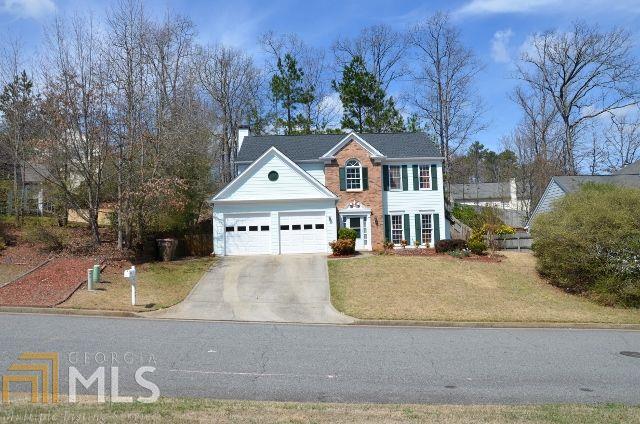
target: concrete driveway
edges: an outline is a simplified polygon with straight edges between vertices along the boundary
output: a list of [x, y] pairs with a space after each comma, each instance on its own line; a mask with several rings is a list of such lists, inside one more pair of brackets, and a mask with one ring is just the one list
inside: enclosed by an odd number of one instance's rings
[[336, 311], [330, 303], [330, 298], [326, 255], [284, 255], [280, 256], [262, 255], [241, 257], [225, 257], [214, 267], [207, 272], [183, 302], [165, 310], [144, 314], [151, 316], [165, 318], [247, 321], [314, 323], [353, 323], [353, 319]]

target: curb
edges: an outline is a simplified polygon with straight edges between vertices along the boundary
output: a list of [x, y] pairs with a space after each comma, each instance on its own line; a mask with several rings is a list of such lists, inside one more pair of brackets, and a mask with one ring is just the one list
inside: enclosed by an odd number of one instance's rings
[[402, 327], [449, 328], [485, 328], [489, 329], [494, 328], [498, 329], [505, 328], [542, 329], [546, 328], [565, 329], [613, 329], [640, 330], [640, 324], [621, 324], [599, 323], [577, 323], [555, 322], [490, 322], [440, 321], [422, 321], [400, 320], [365, 320], [358, 319], [350, 325], [375, 326]]
[[91, 316], [114, 317], [119, 317], [138, 318], [140, 316], [133, 312], [106, 310], [87, 310], [77, 309], [55, 308], [29, 307], [14, 307], [0, 306], [0, 312], [5, 313], [14, 313], [18, 314], [22, 313], [29, 314], [39, 314], [62, 315]]

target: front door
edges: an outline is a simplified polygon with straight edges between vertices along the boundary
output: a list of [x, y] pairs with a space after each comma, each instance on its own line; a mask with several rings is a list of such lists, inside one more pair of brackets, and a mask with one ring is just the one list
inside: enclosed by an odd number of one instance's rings
[[357, 235], [356, 242], [356, 246], [355, 246], [357, 250], [367, 249], [369, 241], [369, 236], [367, 232], [367, 216], [348, 216], [343, 218], [343, 222], [345, 227], [350, 228], [356, 231]]

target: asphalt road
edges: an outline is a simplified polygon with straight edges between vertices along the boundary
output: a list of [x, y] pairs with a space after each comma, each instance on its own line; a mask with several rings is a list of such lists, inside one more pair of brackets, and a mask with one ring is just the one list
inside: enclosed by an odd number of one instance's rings
[[[75, 366], [86, 378], [100, 366], [107, 366], [107, 387], [109, 391], [109, 366], [119, 367], [119, 393], [148, 397], [149, 391], [135, 384], [133, 374], [138, 367], [151, 364], [157, 370], [144, 376], [158, 386], [163, 396], [294, 401], [446, 403], [451, 404], [481, 403], [618, 402], [640, 404], [640, 359], [621, 355], [620, 351], [640, 351], [640, 332], [610, 330], [418, 328], [229, 323], [39, 315], [0, 314], [0, 372], [4, 373], [23, 351], [55, 351], [60, 353], [61, 392], [66, 394], [69, 365]], [[88, 391], [81, 388], [78, 393], [96, 393], [95, 385]]]

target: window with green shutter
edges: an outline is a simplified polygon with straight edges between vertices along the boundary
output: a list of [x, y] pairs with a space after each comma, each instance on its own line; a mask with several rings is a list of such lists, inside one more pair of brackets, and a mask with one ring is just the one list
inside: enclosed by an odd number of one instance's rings
[[437, 214], [433, 214], [433, 219], [434, 239], [434, 243], [438, 242], [440, 239], [440, 227], [439, 214], [435, 213]]
[[419, 169], [418, 165], [412, 165], [413, 183], [413, 190], [416, 191], [420, 189], [419, 176]]
[[408, 244], [409, 243], [411, 239], [410, 226], [410, 215], [408, 214], [404, 214], [404, 240], [406, 240]]
[[402, 165], [402, 190], [404, 191], [408, 191], [408, 178], [407, 165]]
[[363, 190], [367, 190], [369, 189], [368, 180], [368, 168], [366, 167], [362, 167], [362, 176]]
[[420, 244], [422, 244], [421, 227], [421, 216], [420, 214], [416, 214], [414, 215], [415, 233], [416, 241]]
[[437, 165], [433, 164], [435, 165], [431, 165], [431, 189], [434, 190], [438, 190], [437, 171]]
[[345, 169], [344, 167], [340, 167], [339, 170], [339, 179], [340, 191], [346, 191], [346, 174]]

